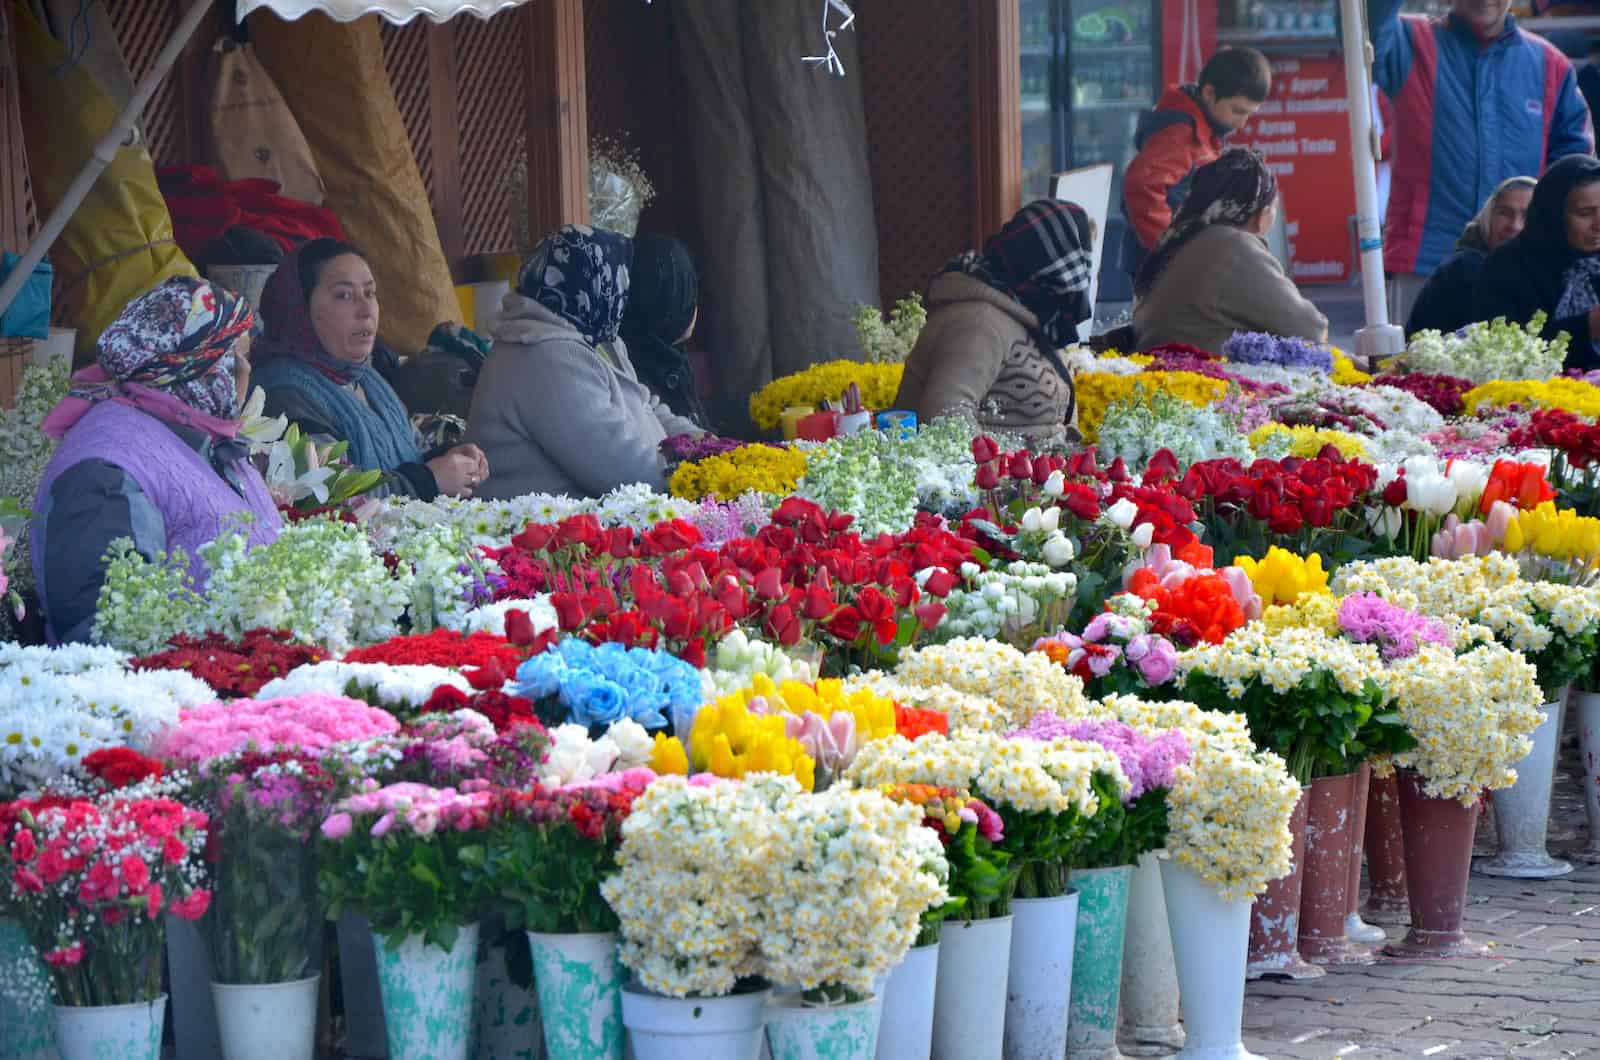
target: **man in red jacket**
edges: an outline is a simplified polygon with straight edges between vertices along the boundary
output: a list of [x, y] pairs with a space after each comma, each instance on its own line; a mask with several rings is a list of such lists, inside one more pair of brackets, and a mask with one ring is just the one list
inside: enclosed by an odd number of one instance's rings
[[1164, 232], [1187, 195], [1192, 172], [1217, 158], [1228, 136], [1242, 127], [1267, 99], [1271, 85], [1271, 67], [1265, 57], [1253, 48], [1239, 47], [1220, 50], [1204, 65], [1196, 85], [1172, 85], [1163, 93], [1154, 109], [1141, 116], [1135, 136], [1136, 156], [1127, 168], [1122, 185], [1126, 220], [1119, 264], [1132, 276]]

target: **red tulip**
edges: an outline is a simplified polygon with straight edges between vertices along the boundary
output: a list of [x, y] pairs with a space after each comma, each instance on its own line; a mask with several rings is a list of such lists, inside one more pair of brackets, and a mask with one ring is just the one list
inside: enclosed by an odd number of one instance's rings
[[814, 581], [806, 588], [805, 601], [802, 611], [803, 618], [815, 621], [827, 618], [837, 609], [838, 604], [830, 590], [819, 581]]
[[947, 613], [947, 606], [938, 600], [931, 600], [917, 606], [914, 612], [916, 618], [923, 628], [930, 631], [937, 627]]
[[983, 463], [976, 468], [975, 483], [978, 488], [984, 490], [992, 490], [998, 487], [999, 481], [998, 471], [995, 465], [991, 463]]
[[997, 443], [991, 438], [985, 435], [979, 435], [972, 440], [971, 449], [975, 462], [981, 465], [997, 458], [1000, 451]]
[[1017, 480], [1031, 480], [1032, 474], [1032, 463], [1027, 451], [1018, 451], [1009, 455], [1007, 472], [1010, 478]]
[[767, 567], [756, 574], [754, 584], [757, 595], [763, 599], [770, 600], [778, 599], [784, 595], [784, 582], [782, 571], [775, 567]]
[[861, 637], [863, 625], [862, 615], [858, 609], [853, 606], [847, 605], [836, 612], [823, 626], [826, 631], [841, 641], [847, 643], [853, 643]]
[[783, 647], [791, 647], [800, 641], [802, 629], [800, 619], [789, 606], [784, 605], [776, 608], [770, 613], [765, 624], [768, 632]]

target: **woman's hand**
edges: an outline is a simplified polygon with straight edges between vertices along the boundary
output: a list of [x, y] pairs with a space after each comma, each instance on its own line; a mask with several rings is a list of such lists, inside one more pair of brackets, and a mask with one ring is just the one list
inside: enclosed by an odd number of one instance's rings
[[440, 493], [452, 497], [469, 497], [477, 486], [488, 477], [489, 469], [485, 454], [476, 445], [464, 444], [455, 447], [440, 456], [428, 461], [427, 465], [434, 476]]

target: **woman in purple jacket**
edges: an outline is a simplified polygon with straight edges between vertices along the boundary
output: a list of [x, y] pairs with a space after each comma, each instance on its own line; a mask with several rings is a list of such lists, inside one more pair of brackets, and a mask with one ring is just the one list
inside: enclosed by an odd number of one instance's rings
[[43, 476], [35, 504], [32, 531], [32, 560], [51, 641], [89, 641], [105, 570], [105, 554], [114, 541], [127, 538], [143, 556], [182, 551], [198, 589], [208, 573], [196, 550], [230, 527], [243, 528], [251, 547], [274, 540], [282, 524], [266, 486], [238, 439], [239, 413], [250, 375], [247, 354], [254, 314], [243, 298], [191, 276], [167, 280], [130, 303], [99, 339], [96, 364], [74, 375], [69, 395], [44, 419], [43, 430], [61, 441]]

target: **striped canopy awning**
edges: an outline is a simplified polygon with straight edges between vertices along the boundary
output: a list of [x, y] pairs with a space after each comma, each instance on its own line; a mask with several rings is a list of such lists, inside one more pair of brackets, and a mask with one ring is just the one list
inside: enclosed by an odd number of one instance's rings
[[256, 10], [269, 10], [287, 20], [297, 19], [313, 11], [319, 11], [340, 22], [348, 22], [369, 14], [376, 14], [395, 24], [405, 24], [420, 16], [440, 23], [462, 13], [469, 13], [485, 19], [501, 11], [521, 4], [526, 0], [237, 0], [237, 13], [240, 20]]

